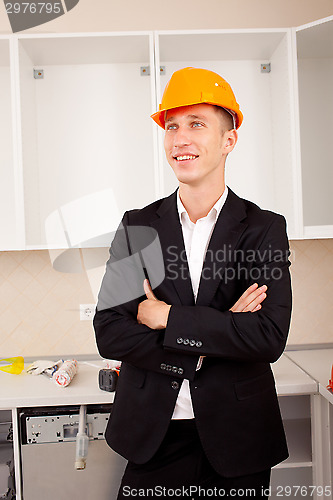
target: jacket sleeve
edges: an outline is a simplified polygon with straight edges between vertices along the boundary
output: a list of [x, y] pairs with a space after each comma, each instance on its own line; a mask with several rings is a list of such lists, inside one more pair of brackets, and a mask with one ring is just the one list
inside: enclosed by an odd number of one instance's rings
[[140, 368], [154, 371], [163, 374], [193, 380], [199, 355], [198, 353], [192, 353], [174, 352], [164, 349], [163, 343], [165, 330], [157, 331], [137, 322], [137, 316], [138, 304], [146, 298], [143, 289], [143, 282], [145, 278], [144, 270], [139, 256], [132, 253], [129, 247], [127, 229], [129, 216], [126, 212], [110, 247], [110, 257], [106, 265], [106, 270], [99, 294], [96, 311], [93, 322], [98, 350], [102, 357], [126, 362]]
[[285, 227], [285, 218], [275, 215], [269, 226], [256, 253], [257, 259], [248, 269], [254, 278], [248, 280], [248, 286], [256, 281], [260, 285], [267, 284], [267, 296], [258, 312], [245, 312], [234, 313], [230, 311], [222, 311], [212, 307], [200, 306], [190, 307], [186, 306], [171, 306], [164, 341], [164, 348], [177, 352], [196, 352], [203, 356], [220, 357], [229, 359], [249, 361], [275, 362], [280, 356], [285, 348], [290, 322], [292, 298], [288, 256], [290, 252]]

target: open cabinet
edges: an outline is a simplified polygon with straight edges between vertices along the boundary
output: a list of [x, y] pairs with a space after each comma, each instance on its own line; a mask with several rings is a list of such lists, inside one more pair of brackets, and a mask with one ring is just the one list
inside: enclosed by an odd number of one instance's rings
[[51, 36], [20, 36], [18, 40], [20, 93], [21, 105], [24, 197], [27, 248], [64, 248], [76, 246], [110, 246], [110, 232], [116, 229], [125, 210], [142, 207], [156, 198], [156, 180], [154, 156], [154, 131], [149, 115], [153, 110], [154, 79], [142, 69], [152, 64], [152, 35], [145, 33], [118, 34], [90, 34]]
[[[160, 101], [165, 85], [174, 71], [187, 66], [201, 67], [217, 72], [230, 83], [245, 119], [239, 130], [239, 139], [236, 147], [226, 160], [226, 182], [237, 194], [256, 203], [262, 208], [267, 209], [283, 214], [287, 220], [289, 237], [297, 237], [297, 204], [294, 169], [294, 111], [292, 99], [292, 52], [290, 30], [223, 30], [219, 31], [156, 32], [156, 54], [157, 100]], [[160, 161], [163, 165], [161, 179], [161, 190], [165, 195], [176, 187], [176, 181], [161, 152]], [[160, 148], [162, 151], [162, 134], [160, 134]]]
[[299, 103], [300, 145], [302, 173], [303, 221], [305, 238], [333, 237], [333, 154], [332, 143], [333, 119], [333, 17], [331, 17], [296, 29], [297, 55], [297, 67]]

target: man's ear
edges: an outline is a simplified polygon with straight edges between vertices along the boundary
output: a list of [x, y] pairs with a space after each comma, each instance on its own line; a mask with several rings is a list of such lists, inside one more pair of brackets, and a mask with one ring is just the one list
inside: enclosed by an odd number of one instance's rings
[[224, 147], [225, 151], [227, 154], [231, 152], [234, 148], [237, 142], [238, 138], [238, 134], [236, 130], [234, 129], [225, 132], [224, 137], [225, 142]]

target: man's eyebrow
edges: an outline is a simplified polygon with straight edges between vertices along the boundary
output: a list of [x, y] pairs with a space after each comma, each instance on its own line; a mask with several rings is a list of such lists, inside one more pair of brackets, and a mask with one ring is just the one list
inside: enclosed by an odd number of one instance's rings
[[[190, 115], [186, 115], [186, 118], [192, 119], [207, 120], [207, 117], [203, 115], [189, 114]], [[172, 121], [174, 121], [176, 118], [173, 116], [169, 116], [171, 117], [167, 117], [167, 120], [166, 118], [165, 123]]]

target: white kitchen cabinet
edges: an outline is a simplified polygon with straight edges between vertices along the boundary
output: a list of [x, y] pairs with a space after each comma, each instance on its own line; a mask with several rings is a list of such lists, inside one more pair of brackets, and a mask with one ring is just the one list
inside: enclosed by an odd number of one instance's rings
[[[154, 111], [153, 97], [155, 93], [153, 75], [141, 74], [141, 67], [153, 66], [153, 42], [152, 33], [130, 33], [50, 35], [20, 35], [17, 39], [19, 59], [18, 65], [22, 129], [22, 162], [27, 248], [65, 248], [75, 246], [109, 246], [110, 240], [106, 234], [116, 229], [124, 211], [130, 208], [139, 208], [156, 199], [156, 177], [154, 156], [155, 152], [154, 128], [148, 115]], [[34, 69], [44, 73], [42, 78], [34, 78]]]
[[[2, 211], [0, 249], [66, 248], [80, 246], [109, 246], [111, 235], [125, 210], [140, 207], [173, 191], [178, 184], [164, 157], [163, 133], [148, 116], [157, 109], [164, 88], [173, 71], [185, 66], [203, 67], [218, 72], [231, 83], [244, 115], [244, 121], [239, 131], [239, 142], [226, 163], [226, 182], [237, 194], [287, 217], [289, 239], [333, 236], [333, 179], [331, 138], [333, 126], [333, 17], [294, 29], [210, 30], [143, 32], [12, 35], [0, 36], [0, 80], [3, 91], [0, 96], [1, 172], [0, 202]], [[43, 70], [43, 78], [34, 79], [34, 70]]]
[[[312, 435], [314, 436], [313, 443], [313, 451], [316, 458], [315, 472], [317, 484], [328, 487], [333, 485], [333, 393], [326, 387], [331, 377], [333, 362], [333, 349], [326, 349], [295, 351], [287, 352], [287, 357], [295, 363], [314, 380], [318, 383], [318, 394], [312, 395], [312, 414], [313, 424]], [[330, 500], [333, 496], [333, 492], [331, 490], [331, 496], [325, 495]]]
[[23, 229], [22, 224], [22, 212], [20, 212], [20, 190], [21, 184], [17, 167], [17, 157], [18, 145], [15, 130], [16, 107], [14, 86], [15, 82], [14, 77], [13, 51], [10, 37], [0, 36], [0, 147], [0, 208], [1, 212], [0, 223], [0, 250], [14, 250], [22, 248], [22, 233]]
[[314, 484], [313, 478], [314, 472], [313, 465], [314, 467], [311, 433], [311, 401], [309, 395], [296, 395], [279, 397], [279, 402], [286, 434], [290, 457], [273, 469], [271, 484], [271, 499], [288, 496], [289, 489], [293, 498], [302, 498], [302, 492], [297, 490], [298, 486], [303, 486], [303, 498], [304, 496], [304, 489]]
[[[239, 195], [256, 203], [261, 207], [283, 214], [287, 218], [289, 238], [299, 237], [298, 204], [295, 168], [295, 121], [293, 101], [292, 56], [291, 31], [287, 30], [231, 30], [178, 32], [165, 31], [156, 33], [156, 55], [157, 67], [161, 66], [165, 69], [162, 73], [157, 69], [157, 97], [159, 103], [166, 83], [174, 71], [187, 66], [201, 67], [217, 72], [229, 82], [234, 91], [244, 116], [244, 121], [239, 130], [239, 140], [233, 152], [229, 155], [226, 165], [226, 183]], [[175, 188], [176, 184], [172, 171], [161, 152], [159, 161], [163, 164], [162, 191], [165, 195]], [[262, 72], [262, 65], [270, 67], [270, 72]], [[160, 134], [160, 146], [162, 150], [162, 134]]]
[[297, 46], [297, 69], [299, 101], [300, 145], [302, 180], [304, 238], [333, 237], [333, 153], [332, 144], [333, 120], [333, 16], [298, 28], [295, 31]]
[[271, 499], [285, 498], [289, 496], [293, 498], [311, 498], [318, 500], [322, 497], [317, 490], [311, 491], [310, 487], [314, 485], [321, 485], [320, 469], [322, 465], [322, 457], [318, 450], [318, 443], [321, 439], [317, 412], [315, 411], [318, 388], [318, 384], [289, 358], [289, 352], [287, 352], [272, 366], [276, 382], [280, 408], [287, 439], [289, 454], [287, 459], [272, 469], [271, 484]]

